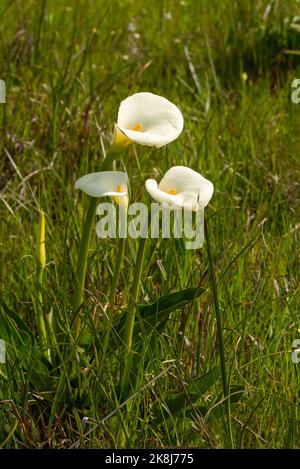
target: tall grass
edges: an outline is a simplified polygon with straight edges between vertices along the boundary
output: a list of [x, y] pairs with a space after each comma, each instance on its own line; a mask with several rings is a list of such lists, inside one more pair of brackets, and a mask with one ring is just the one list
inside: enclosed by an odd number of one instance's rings
[[[0, 7], [0, 78], [6, 81], [7, 105], [0, 105], [0, 248], [1, 256], [0, 335], [7, 345], [7, 362], [0, 365], [0, 446], [7, 448], [115, 447], [118, 443], [119, 428], [123, 429], [127, 447], [157, 447], [180, 446], [212, 448], [229, 447], [228, 417], [234, 448], [299, 447], [298, 417], [299, 367], [291, 361], [291, 342], [299, 336], [299, 108], [290, 101], [292, 79], [299, 77], [299, 35], [293, 19], [298, 13], [296, 2], [243, 1], [128, 1], [2, 1]], [[127, 242], [112, 318], [113, 327], [107, 347], [103, 348], [103, 338], [106, 332], [106, 309], [118, 249], [118, 240], [99, 240], [92, 231], [79, 334], [74, 337], [71, 316], [81, 229], [87, 209], [87, 199], [73, 189], [77, 177], [100, 168], [109, 145], [119, 103], [128, 94], [145, 89], [165, 96], [180, 106], [185, 117], [185, 129], [180, 138], [165, 150], [132, 147], [126, 157], [115, 162], [117, 169], [130, 168], [133, 201], [143, 200], [145, 179], [164, 173], [171, 165], [188, 165], [215, 183], [215, 195], [204, 213], [210, 228], [211, 259], [205, 245], [198, 251], [186, 251], [181, 240], [149, 240], [141, 273], [139, 307], [134, 328], [133, 353], [126, 393], [120, 385], [119, 372], [125, 349], [123, 340], [126, 314], [139, 242]], [[36, 233], [41, 209], [45, 214], [45, 243], [47, 260], [40, 283], [36, 254]], [[212, 265], [224, 341], [224, 358], [228, 399], [223, 392], [217, 322], [215, 318], [216, 292], [211, 286]], [[40, 341], [36, 313], [36, 308], [42, 308], [51, 360]], [[162, 303], [177, 305], [164, 310]], [[180, 298], [167, 296], [182, 291]]]

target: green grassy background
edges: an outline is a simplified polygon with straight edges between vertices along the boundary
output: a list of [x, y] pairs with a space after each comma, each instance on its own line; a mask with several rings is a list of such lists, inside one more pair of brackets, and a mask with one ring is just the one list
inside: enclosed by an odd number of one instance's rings
[[[108, 149], [120, 100], [137, 91], [149, 91], [165, 96], [180, 107], [185, 118], [185, 129], [178, 140], [161, 150], [135, 146], [115, 167], [129, 170], [133, 200], [143, 200], [145, 179], [163, 174], [169, 167], [180, 164], [192, 167], [214, 183], [215, 193], [205, 212], [211, 235], [223, 322], [227, 370], [232, 386], [231, 421], [235, 447], [275, 448], [299, 447], [299, 366], [291, 361], [291, 341], [300, 338], [299, 319], [299, 143], [300, 107], [291, 102], [291, 81], [299, 76], [300, 27], [298, 1], [172, 0], [128, 1], [0, 0], [0, 78], [6, 80], [7, 105], [0, 105], [0, 211], [1, 293], [2, 335], [7, 341], [7, 364], [0, 364], [0, 447], [114, 447], [121, 419], [127, 430], [127, 447], [186, 447], [221, 448], [227, 445], [227, 427], [222, 417], [221, 380], [193, 402], [188, 383], [220, 364], [206, 246], [198, 251], [185, 251], [180, 241], [148, 241], [140, 302], [149, 303], [165, 294], [199, 284], [208, 290], [197, 301], [172, 313], [163, 332], [146, 333], [136, 351], [136, 377], [131, 394], [136, 393], [129, 408], [116, 412], [119, 402], [116, 384], [121, 351], [111, 344], [102, 367], [94, 360], [97, 338], [101, 337], [102, 320], [116, 249], [116, 241], [101, 241], [93, 235], [86, 286], [85, 323], [90, 339], [77, 350], [81, 360], [76, 360], [69, 321], [78, 245], [87, 198], [74, 190], [75, 179], [100, 168], [104, 149]], [[52, 366], [40, 357], [33, 307], [37, 304], [35, 243], [39, 206], [45, 211], [47, 265], [43, 282], [44, 312], [54, 322], [58, 341]], [[130, 289], [136, 245], [132, 242], [127, 244], [125, 264], [121, 278], [116, 315], [122, 317]], [[178, 400], [171, 410], [167, 399], [178, 392]]]

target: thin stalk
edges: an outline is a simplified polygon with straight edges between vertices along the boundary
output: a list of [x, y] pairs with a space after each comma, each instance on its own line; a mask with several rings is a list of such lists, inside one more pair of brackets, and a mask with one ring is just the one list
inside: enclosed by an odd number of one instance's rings
[[74, 312], [76, 315], [75, 323], [75, 327], [76, 335], [78, 335], [80, 328], [80, 319], [78, 315], [79, 310], [83, 302], [83, 293], [85, 281], [87, 267], [88, 251], [90, 243], [91, 237], [92, 228], [97, 206], [98, 199], [93, 197], [90, 200], [88, 209], [83, 227], [81, 240], [80, 244], [78, 260], [76, 274], [76, 288], [74, 294], [73, 304]]
[[45, 12], [46, 4], [46, 0], [43, 0], [41, 6], [40, 14], [37, 22], [37, 26], [35, 42], [34, 51], [34, 63], [36, 64], [38, 60], [39, 48], [41, 32], [44, 21]]
[[138, 299], [140, 289], [142, 269], [143, 267], [144, 257], [147, 238], [140, 238], [136, 262], [135, 266], [133, 282], [131, 290], [131, 294], [130, 299], [128, 305], [127, 317], [125, 327], [124, 341], [126, 345], [127, 350], [127, 354], [131, 352], [132, 346], [132, 339], [134, 324], [136, 308], [136, 304]]
[[104, 330], [104, 340], [101, 352], [98, 360], [101, 365], [103, 365], [103, 359], [106, 353], [109, 341], [111, 331], [112, 327], [113, 315], [115, 302], [115, 298], [120, 276], [123, 259], [125, 250], [126, 242], [126, 238], [119, 238], [118, 246], [118, 250], [115, 262], [114, 273], [110, 290], [109, 295], [109, 300], [107, 308], [106, 315]]
[[[124, 398], [123, 393], [127, 386], [130, 372], [130, 364], [129, 360], [132, 349], [132, 340], [136, 309], [136, 304], [138, 300], [140, 288], [142, 271], [144, 260], [145, 250], [147, 238], [140, 238], [135, 267], [130, 299], [128, 304], [126, 321], [125, 325], [124, 342], [126, 346], [125, 358], [121, 365], [120, 375], [121, 393], [121, 400]], [[126, 443], [126, 433], [124, 427], [121, 427], [117, 439], [118, 443], [118, 447], [124, 448]], [[132, 402], [127, 404], [127, 410], [130, 414]]]
[[219, 350], [221, 369], [223, 389], [224, 396], [226, 400], [226, 408], [227, 422], [229, 435], [229, 439], [230, 447], [233, 448], [234, 447], [233, 440], [230, 415], [230, 396], [228, 383], [226, 371], [226, 366], [224, 350], [223, 332], [221, 316], [219, 305], [218, 293], [215, 272], [214, 260], [213, 259], [210, 242], [207, 223], [205, 221], [205, 237], [206, 241], [209, 264], [211, 284], [213, 292], [215, 311], [217, 327], [217, 334], [218, 338]]
[[135, 264], [133, 281], [130, 292], [131, 292], [130, 298], [128, 303], [126, 320], [125, 327], [124, 338], [124, 342], [126, 346], [125, 359], [121, 366], [121, 380], [122, 388], [126, 387], [128, 376], [129, 378], [129, 362], [126, 360], [130, 357], [132, 349], [132, 339], [133, 335], [134, 325], [136, 310], [136, 304], [138, 300], [139, 296], [141, 282], [141, 278], [144, 261], [145, 251], [148, 234], [148, 230], [151, 225], [152, 217], [153, 214], [150, 212], [147, 222], [144, 227], [145, 231], [139, 241], [139, 245]]
[[[98, 199], [91, 197], [88, 209], [82, 231], [81, 241], [80, 242], [76, 273], [76, 287], [74, 292], [73, 303], [74, 314], [76, 315], [74, 323], [75, 323], [75, 333], [77, 338], [79, 333], [81, 321], [79, 315], [79, 310], [81, 307], [84, 299], [83, 294], [87, 267], [88, 251], [90, 243], [92, 230], [97, 206]], [[101, 166], [101, 171], [107, 170], [111, 165], [116, 155], [117, 150], [112, 146], [110, 153], [106, 157]]]

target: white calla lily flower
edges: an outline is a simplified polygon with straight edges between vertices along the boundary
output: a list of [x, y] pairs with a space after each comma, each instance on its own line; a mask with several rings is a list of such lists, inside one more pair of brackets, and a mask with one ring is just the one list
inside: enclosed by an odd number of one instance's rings
[[117, 121], [114, 134], [113, 144], [117, 146], [126, 146], [133, 142], [143, 145], [152, 146], [159, 148], [171, 142], [177, 138], [182, 131], [184, 123], [182, 114], [178, 107], [163, 97], [147, 92], [140, 92], [128, 97], [120, 104]]
[[75, 185], [75, 189], [80, 189], [88, 195], [92, 197], [96, 197], [113, 196], [117, 202], [121, 205], [128, 204], [128, 189], [127, 191], [128, 179], [127, 174], [121, 171], [104, 171], [87, 174], [81, 177], [76, 181]]
[[158, 184], [156, 180], [152, 179], [148, 179], [145, 183], [146, 189], [153, 199], [167, 207], [172, 208], [182, 208], [196, 212], [208, 204], [213, 194], [214, 188], [212, 182], [206, 179], [200, 174], [188, 167], [180, 166], [176, 166], [171, 168], [170, 168]]

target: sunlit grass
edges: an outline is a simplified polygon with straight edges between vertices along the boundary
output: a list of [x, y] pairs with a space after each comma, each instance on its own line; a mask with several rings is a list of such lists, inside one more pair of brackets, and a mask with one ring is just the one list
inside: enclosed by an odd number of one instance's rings
[[[278, 2], [197, 1], [99, 2], [74, 1], [2, 2], [0, 8], [0, 78], [6, 81], [7, 105], [0, 104], [0, 234], [1, 270], [0, 337], [7, 342], [7, 364], [0, 364], [0, 447], [115, 447], [120, 427], [128, 437], [127, 446], [148, 448], [175, 446], [217, 448], [228, 446], [228, 429], [222, 384], [213, 292], [206, 245], [199, 251], [186, 251], [181, 240], [148, 240], [140, 288], [140, 303], [151, 304], [165, 295], [193, 287], [205, 287], [206, 291], [169, 314], [162, 313], [157, 327], [138, 321], [140, 335], [134, 339], [129, 385], [124, 395], [117, 380], [124, 353], [124, 323], [139, 242], [127, 242], [113, 316], [115, 324], [104, 356], [100, 361], [105, 313], [119, 241], [98, 239], [94, 230], [89, 253], [80, 335], [74, 338], [71, 316], [79, 240], [88, 200], [74, 190], [74, 181], [84, 174], [99, 170], [110, 142], [119, 101], [137, 91], [146, 90], [163, 95], [180, 106], [185, 118], [185, 129], [179, 139], [162, 150], [130, 147], [127, 157], [116, 161], [116, 169], [127, 169], [131, 180], [132, 200], [145, 200], [144, 180], [164, 174], [172, 165], [188, 165], [215, 183], [215, 193], [204, 213], [208, 221], [224, 339], [226, 372], [230, 382], [230, 417], [234, 447], [299, 447], [298, 411], [299, 369], [291, 360], [291, 342], [299, 337], [299, 108], [290, 101], [291, 81], [300, 75], [297, 56], [284, 51], [297, 49], [299, 32], [289, 26], [297, 11], [294, 2]], [[46, 234], [46, 261], [42, 282], [38, 282], [36, 245], [40, 208], [45, 212]], [[39, 340], [35, 308], [43, 308], [52, 360], [48, 362]], [[216, 383], [209, 388], [204, 379]]]

